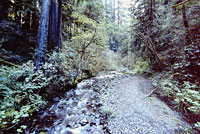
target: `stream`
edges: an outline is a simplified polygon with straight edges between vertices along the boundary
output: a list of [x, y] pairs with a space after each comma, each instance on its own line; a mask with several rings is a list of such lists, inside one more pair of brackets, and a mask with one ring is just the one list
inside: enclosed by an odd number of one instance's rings
[[26, 131], [26, 134], [83, 134], [104, 134], [109, 132], [106, 126], [107, 122], [108, 116], [102, 109], [103, 104], [101, 100], [100, 95], [104, 92], [106, 88], [108, 88], [114, 78], [115, 77], [119, 77], [119, 74], [115, 73], [114, 74], [106, 75], [104, 76], [100, 75], [96, 77], [80, 82], [75, 89], [72, 89], [64, 94], [63, 97], [59, 97], [53, 98], [54, 102], [51, 106], [44, 111], [40, 111], [40, 116], [39, 114], [37, 125]]

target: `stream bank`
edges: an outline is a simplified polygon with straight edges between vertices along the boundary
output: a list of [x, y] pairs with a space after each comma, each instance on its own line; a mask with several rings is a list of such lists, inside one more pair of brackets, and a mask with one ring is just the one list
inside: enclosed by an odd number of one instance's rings
[[65, 134], [99, 134], [110, 133], [107, 128], [107, 124], [110, 113], [103, 107], [102, 96], [101, 96], [106, 90], [114, 85], [114, 80], [125, 77], [127, 76], [123, 74], [114, 71], [112, 72], [101, 73], [93, 78], [88, 79], [83, 81], [79, 83], [75, 89], [71, 89], [60, 97], [53, 98], [54, 103], [49, 104], [48, 108], [44, 111], [40, 111], [38, 116], [36, 118], [35, 122], [36, 122], [33, 126], [26, 130], [26, 134]]
[[60, 97], [53, 97], [54, 103], [48, 107], [45, 111], [41, 111], [37, 118], [36, 124], [26, 130], [26, 134], [149, 134], [147, 133], [156, 134], [197, 134], [188, 123], [183, 120], [179, 114], [172, 110], [164, 103], [154, 97], [147, 97], [146, 95], [151, 92], [153, 88], [150, 81], [140, 76], [134, 76], [114, 71], [109, 72], [103, 72], [95, 77], [85, 80], [79, 83], [76, 88], [67, 92]]

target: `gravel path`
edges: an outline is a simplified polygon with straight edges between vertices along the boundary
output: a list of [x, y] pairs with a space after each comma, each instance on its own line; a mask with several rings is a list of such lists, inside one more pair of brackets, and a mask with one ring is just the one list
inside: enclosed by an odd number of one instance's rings
[[110, 88], [106, 90], [102, 99], [104, 106], [105, 111], [111, 116], [108, 122], [108, 130], [113, 134], [185, 134], [189, 133], [190, 134], [195, 133], [186, 131], [191, 128], [186, 122], [184, 122], [178, 114], [170, 109], [166, 104], [162, 102], [158, 99], [154, 97], [148, 97], [146, 96], [153, 88], [150, 81], [147, 80], [142, 77], [138, 76], [127, 76], [119, 79], [115, 78], [112, 83]]
[[38, 115], [37, 123], [27, 130], [27, 134], [42, 134], [40, 133], [49, 134], [194, 134], [196, 133], [185, 131], [191, 128], [186, 122], [184, 122], [178, 114], [170, 109], [165, 103], [154, 97], [147, 97], [146, 95], [150, 93], [153, 89], [150, 81], [139, 76], [133, 76], [115, 71], [103, 72], [96, 76], [90, 79], [84, 80], [77, 85], [77, 88], [71, 90], [65, 93], [65, 95], [61, 97], [57, 97], [52, 100], [56, 101], [51, 105], [45, 111], [41, 111], [41, 115]]

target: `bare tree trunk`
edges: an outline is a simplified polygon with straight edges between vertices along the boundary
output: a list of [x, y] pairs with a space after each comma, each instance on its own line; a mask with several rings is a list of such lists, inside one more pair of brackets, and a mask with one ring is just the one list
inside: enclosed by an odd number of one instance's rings
[[58, 0], [58, 2], [56, 2], [52, 0], [51, 0], [51, 4], [50, 17], [49, 32], [48, 41], [48, 50], [50, 51], [57, 50], [55, 51], [59, 52], [61, 48], [61, 39], [62, 23], [62, 0]]
[[38, 1], [35, 1], [34, 4], [34, 12], [32, 14], [32, 18], [31, 27], [31, 31], [35, 34], [33, 35], [37, 35], [38, 29], [38, 24], [39, 26], [38, 21], [39, 18], [38, 17], [38, 12], [37, 8], [38, 4]]
[[15, 18], [17, 21], [18, 26], [18, 30], [21, 30], [22, 26], [22, 4], [21, 6], [22, 1], [21, 0], [17, 0], [19, 1], [16, 1], [15, 5], [16, 3], [16, 14]]
[[113, 13], [112, 4], [112, 0], [110, 0], [110, 11], [111, 19], [110, 17], [111, 21], [112, 23], [113, 17]]
[[186, 14], [186, 9], [185, 4], [183, 4], [182, 11], [183, 20], [185, 29], [186, 29], [186, 35], [185, 40], [186, 38], [187, 45], [191, 44], [190, 38], [188, 33], [189, 25]]
[[115, 0], [113, 0], [113, 16], [112, 21], [115, 22], [115, 10], [116, 12], [115, 7]]
[[50, 0], [43, 0], [42, 5], [42, 10], [40, 20], [39, 32], [38, 43], [37, 53], [37, 57], [35, 62], [36, 70], [40, 70], [42, 65], [44, 64], [46, 56], [47, 42], [48, 34], [49, 18], [50, 4]]
[[152, 23], [153, 19], [153, 0], [150, 0], [149, 7], [149, 19]]
[[58, 28], [57, 37], [57, 42], [56, 47], [57, 45], [56, 51], [59, 52], [62, 48], [62, 38], [61, 40], [62, 36], [62, 0], [58, 0], [59, 7], [58, 8], [58, 26], [57, 30]]
[[23, 26], [23, 30], [27, 32], [30, 32], [30, 25], [31, 19], [31, 15], [30, 11], [27, 11], [27, 13], [25, 19], [25, 24]]
[[118, 0], [118, 29], [120, 26], [120, 0]]
[[51, 0], [50, 16], [49, 19], [50, 17], [49, 22], [49, 26], [48, 45], [47, 47], [49, 51], [53, 51], [56, 46], [56, 43], [57, 39], [56, 41], [57, 34], [58, 28], [57, 30], [58, 26], [58, 7], [57, 3], [53, 0]]
[[108, 22], [108, 5], [107, 0], [105, 0], [105, 12], [106, 22]]
[[22, 11], [20, 9], [19, 14], [19, 16], [18, 21], [19, 27], [21, 30], [22, 26]]
[[10, 5], [11, 4], [9, 0], [1, 0], [0, 3], [1, 6], [0, 11], [0, 22], [2, 20], [6, 20], [8, 16]]

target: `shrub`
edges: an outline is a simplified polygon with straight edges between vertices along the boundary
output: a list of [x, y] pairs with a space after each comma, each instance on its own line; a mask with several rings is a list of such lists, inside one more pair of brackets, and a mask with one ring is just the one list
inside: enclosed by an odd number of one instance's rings
[[[91, 29], [84, 32], [80, 30], [80, 33], [75, 35], [70, 41], [67, 41], [62, 44], [64, 44], [63, 53], [66, 57], [68, 67], [71, 66], [76, 68], [76, 72], [78, 72], [78, 77], [75, 79], [80, 79], [80, 77], [85, 77], [88, 75], [96, 75], [98, 72], [106, 70], [115, 70], [116, 66], [117, 65], [107, 58], [112, 52], [107, 48], [108, 44], [108, 34], [105, 29], [105, 23], [101, 23], [97, 24], [96, 22], [95, 27], [96, 28]], [[89, 43], [89, 46], [85, 49], [83, 54], [83, 48], [87, 46]], [[72, 56], [71, 58], [67, 56], [70, 52]], [[75, 68], [73, 68], [69, 70], [73, 70]]]
[[49, 84], [50, 80], [51, 79], [45, 79], [44, 74], [42, 73], [34, 73], [33, 62], [29, 62], [17, 68], [7, 67], [2, 67], [0, 70], [0, 100], [1, 98], [0, 107], [0, 128], [3, 129], [16, 124], [26, 117], [27, 117], [32, 114], [35, 110], [40, 110], [38, 109], [45, 105], [45, 102], [39, 94], [40, 91]]
[[[187, 81], [184, 81], [182, 84], [174, 79], [173, 76], [168, 77], [170, 78], [166, 78], [162, 80], [161, 79], [160, 86], [162, 90], [162, 94], [161, 95], [165, 97], [170, 98], [172, 99], [174, 104], [174, 108], [178, 109], [182, 111], [191, 117], [192, 116], [196, 117], [195, 118], [199, 116], [200, 104], [200, 96], [199, 87], [196, 85]], [[196, 119], [197, 123], [194, 125], [198, 128], [199, 126], [198, 119]]]
[[118, 68], [118, 64], [117, 66], [116, 60], [113, 59], [116, 58], [116, 57], [112, 51], [107, 48], [101, 46], [95, 45], [93, 45], [89, 47], [85, 55], [84, 56], [84, 60], [85, 58], [88, 63], [88, 65], [92, 75], [96, 75], [98, 73], [102, 71], [115, 70], [119, 69]]
[[128, 69], [132, 71], [133, 74], [139, 73], [148, 72], [150, 68], [149, 62], [144, 60], [141, 58], [135, 58], [137, 57], [133, 54], [131, 53], [126, 56], [122, 58], [121, 62], [123, 66], [128, 68]]
[[165, 79], [160, 82], [163, 92], [163, 96], [171, 97], [175, 101], [176, 107], [183, 109], [187, 112], [191, 112], [196, 115], [198, 115], [199, 111], [200, 103], [200, 92], [198, 91], [199, 87], [189, 82], [185, 82], [181, 85], [177, 82], [172, 80], [166, 79]]

